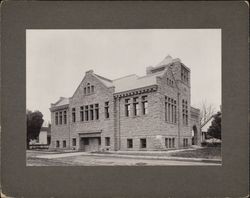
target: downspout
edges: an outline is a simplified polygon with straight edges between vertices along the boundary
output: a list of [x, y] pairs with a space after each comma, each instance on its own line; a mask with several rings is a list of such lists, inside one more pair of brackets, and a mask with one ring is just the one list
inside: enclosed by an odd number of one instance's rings
[[178, 101], [177, 99], [178, 103], [177, 106], [178, 104], [178, 119], [177, 117], [178, 123], [178, 148], [180, 148], [180, 117], [181, 119], [180, 112], [181, 112], [180, 109], [180, 94], [178, 91]]
[[120, 127], [120, 122], [121, 124], [120, 119], [120, 96], [118, 99], [118, 111], [119, 109], [118, 116], [118, 130], [119, 138], [118, 136], [119, 141], [118, 150], [122, 149], [121, 148], [121, 140]]
[[71, 145], [70, 132], [71, 134], [70, 126], [70, 122], [68, 121], [70, 121], [69, 117], [70, 113], [70, 109], [68, 106], [68, 112], [67, 117], [66, 117], [69, 131], [69, 149], [71, 149]]

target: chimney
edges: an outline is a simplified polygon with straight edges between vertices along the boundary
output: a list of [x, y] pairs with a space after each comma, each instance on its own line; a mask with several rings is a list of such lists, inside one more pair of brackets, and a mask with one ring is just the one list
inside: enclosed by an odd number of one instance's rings
[[86, 74], [91, 74], [95, 72], [93, 70], [89, 70], [84, 73]]
[[150, 71], [154, 68], [152, 66], [148, 66], [147, 68], [146, 66], [146, 73], [147, 75], [152, 73], [152, 71]]

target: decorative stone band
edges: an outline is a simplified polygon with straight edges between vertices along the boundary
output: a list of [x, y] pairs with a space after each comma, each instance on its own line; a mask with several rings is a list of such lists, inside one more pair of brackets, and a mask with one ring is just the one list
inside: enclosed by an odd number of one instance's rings
[[157, 91], [158, 86], [156, 85], [153, 85], [145, 87], [135, 89], [122, 92], [116, 93], [114, 94], [114, 98], [119, 98], [124, 97], [131, 96], [139, 94], [147, 93], [150, 92]]
[[52, 112], [60, 110], [68, 109], [69, 105], [67, 104], [65, 105], [58, 106], [52, 107], [50, 109], [51, 113]]
[[88, 131], [81, 131], [77, 132], [80, 138], [81, 137], [89, 137], [87, 138], [92, 137], [100, 137], [101, 136], [101, 132], [103, 131], [99, 130], [101, 131], [92, 131], [94, 132]]

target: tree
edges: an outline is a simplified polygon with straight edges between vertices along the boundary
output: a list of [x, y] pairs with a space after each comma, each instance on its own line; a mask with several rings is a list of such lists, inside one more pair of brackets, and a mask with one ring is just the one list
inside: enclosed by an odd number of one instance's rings
[[221, 114], [222, 116], [221, 112], [218, 112], [218, 113], [214, 115], [213, 120], [211, 125], [208, 129], [208, 135], [212, 137], [217, 139], [221, 139]]
[[29, 110], [26, 111], [27, 130], [26, 141], [27, 145], [27, 149], [29, 149], [29, 146], [30, 140], [33, 140], [38, 138], [40, 131], [41, 128], [44, 121], [43, 118], [43, 114], [39, 111], [35, 111], [33, 112]]
[[200, 106], [200, 122], [201, 126], [205, 124], [211, 117], [212, 116], [214, 115], [216, 111], [215, 112], [215, 108], [212, 104], [208, 104], [206, 101], [202, 101], [202, 104]]

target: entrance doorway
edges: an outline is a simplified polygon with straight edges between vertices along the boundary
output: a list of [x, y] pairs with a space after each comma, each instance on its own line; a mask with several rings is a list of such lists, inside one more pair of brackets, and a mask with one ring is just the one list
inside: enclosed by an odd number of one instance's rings
[[80, 140], [80, 150], [82, 150], [86, 152], [95, 152], [100, 150], [101, 142], [101, 138], [99, 137], [81, 137]]
[[194, 125], [192, 129], [192, 145], [198, 145], [198, 134], [196, 125]]

